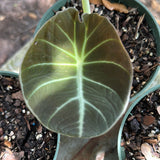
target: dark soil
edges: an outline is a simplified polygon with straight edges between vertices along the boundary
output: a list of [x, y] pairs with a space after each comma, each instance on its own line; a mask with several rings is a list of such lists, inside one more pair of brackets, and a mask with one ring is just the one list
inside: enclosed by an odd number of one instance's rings
[[122, 143], [121, 145], [126, 148], [126, 159], [129, 160], [150, 160], [146, 158], [148, 155], [152, 155], [152, 157], [157, 157], [155, 158], [153, 159], [159, 160], [157, 158], [160, 158], [160, 90], [157, 90], [144, 98], [136, 105], [128, 117], [124, 126], [123, 132]]
[[[116, 11], [109, 11], [108, 9], [101, 5], [96, 5], [92, 4], [91, 6], [93, 13], [98, 13], [98, 14], [103, 16], [110, 20], [111, 22], [115, 27], [120, 36], [121, 39], [124, 45], [130, 56], [132, 64], [133, 64], [134, 74], [133, 82], [131, 92], [131, 97], [141, 90], [149, 79], [156, 68], [159, 62], [159, 60], [156, 54], [156, 46], [152, 32], [145, 19], [145, 15], [143, 18], [143, 15], [139, 15], [139, 12], [134, 8], [130, 8], [130, 10], [128, 14], [121, 13]], [[81, 1], [77, 0], [71, 0], [71, 3], [67, 3], [65, 7], [61, 7], [63, 11], [66, 7], [75, 6], [82, 14], [82, 10]]]
[[49, 160], [53, 159], [55, 153], [57, 141], [57, 134], [54, 133], [47, 130], [38, 122], [27, 108], [26, 108], [20, 88], [20, 85], [18, 79], [14, 78], [7, 77], [7, 78], [0, 76], [0, 157], [4, 160], [11, 160], [8, 156], [7, 159], [3, 158], [8, 155], [8, 151], [10, 157], [14, 157], [12, 160]]

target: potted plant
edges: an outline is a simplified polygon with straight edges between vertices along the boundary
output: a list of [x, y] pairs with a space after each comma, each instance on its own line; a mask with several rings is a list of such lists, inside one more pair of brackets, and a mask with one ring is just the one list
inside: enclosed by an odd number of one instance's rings
[[83, 20], [79, 20], [77, 9], [71, 8], [59, 13], [47, 21], [35, 36], [33, 43], [27, 52], [21, 66], [20, 77], [21, 86], [24, 98], [27, 105], [37, 119], [47, 128], [58, 133], [72, 137], [85, 138], [89, 139], [95, 137], [99, 137], [106, 133], [110, 135], [116, 128], [127, 107], [132, 79], [132, 68], [129, 56], [122, 44], [118, 35], [111, 23], [105, 18], [96, 14], [87, 14], [90, 13], [89, 1], [83, 1], [82, 5], [89, 6], [83, 10], [85, 14], [81, 17]]
[[0, 158], [3, 160], [8, 159], [12, 160], [23, 159], [37, 159], [41, 158], [48, 159], [55, 159], [59, 148], [60, 135], [58, 135], [47, 130], [39, 123], [26, 107], [21, 91], [17, 73], [5, 71], [0, 71], [0, 97], [1, 95], [0, 102], [0, 144], [1, 144], [0, 151]]
[[[115, 146], [116, 144], [116, 140], [119, 127], [121, 120], [122, 117], [121, 117], [114, 127], [108, 132], [104, 135], [100, 136], [96, 138], [88, 139], [75, 139], [62, 136], [61, 143], [61, 144], [67, 148], [67, 152], [69, 150], [69, 146], [70, 147], [72, 151], [71, 154], [66, 157], [66, 159], [76, 159], [84, 159], [84, 157], [89, 159], [93, 158], [92, 159], [99, 155], [103, 157], [105, 151], [110, 154], [106, 155], [109, 156], [106, 158], [111, 159], [115, 159], [117, 158], [115, 154], [114, 156], [111, 151], [116, 152]], [[142, 5], [137, 1], [130, 2], [128, 3], [127, 1], [123, 1], [121, 2], [127, 4], [127, 6], [136, 7], [138, 7], [143, 13], [145, 12], [148, 18], [145, 18], [151, 20], [151, 24], [152, 28], [156, 28], [155, 29], [153, 34], [157, 36], [156, 40], [157, 44], [157, 48], [159, 48], [158, 44], [159, 38], [159, 30], [157, 29], [157, 25], [154, 20], [148, 12], [146, 12], [146, 10], [144, 6]], [[54, 13], [52, 9], [48, 10], [50, 11], [46, 14], [45, 14], [40, 23], [39, 27], [46, 21], [45, 18], [49, 19]], [[60, 8], [62, 1], [60, 1], [57, 3], [59, 6], [59, 8], [55, 8], [58, 10]], [[62, 151], [60, 148], [61, 159], [65, 158], [64, 157], [62, 153]], [[35, 46], [39, 44], [39, 42], [35, 40], [34, 43]], [[22, 68], [21, 77], [24, 75], [23, 74], [23, 66], [22, 64]], [[38, 72], [31, 69], [32, 67], [30, 68], [32, 72]], [[47, 71], [51, 71], [53, 69], [52, 67]], [[43, 68], [39, 74], [44, 72]], [[22, 78], [21, 79], [22, 85], [23, 87], [23, 83], [26, 84], [24, 83], [26, 82], [22, 82]], [[28, 59], [29, 56], [25, 56], [28, 57], [23, 60]], [[51, 13], [52, 14], [48, 16], [48, 13]], [[71, 73], [75, 71], [71, 70]], [[48, 75], [46, 77], [50, 79]], [[33, 79], [36, 77], [30, 77]], [[36, 93], [37, 91], [38, 87], [35, 91]], [[43, 110], [38, 111], [41, 113], [42, 111]], [[40, 61], [43, 59], [39, 58]], [[82, 154], [77, 154], [77, 153], [81, 153]], [[32, 50], [30, 47], [30, 51]], [[56, 159], [60, 159], [59, 157]], [[33, 56], [31, 59], [34, 58]], [[74, 62], [73, 67], [75, 64]], [[58, 110], [57, 109], [58, 112], [57, 113], [60, 111]], [[157, 54], [159, 54], [158, 51]], [[81, 59], [83, 57], [82, 55]], [[27, 96], [26, 100], [28, 98]], [[73, 99], [72, 99], [73, 101], [75, 100]], [[92, 152], [96, 151], [95, 152], [95, 153]], [[79, 36], [80, 37], [83, 35]], [[76, 65], [78, 64], [77, 62]], [[27, 69], [26, 70], [28, 73]], [[78, 69], [77, 72], [78, 74]], [[31, 96], [32, 98], [32, 93]], [[52, 118], [51, 116], [51, 118], [50, 121]], [[85, 147], [84, 145], [85, 143]], [[73, 148], [72, 146], [73, 144]]]

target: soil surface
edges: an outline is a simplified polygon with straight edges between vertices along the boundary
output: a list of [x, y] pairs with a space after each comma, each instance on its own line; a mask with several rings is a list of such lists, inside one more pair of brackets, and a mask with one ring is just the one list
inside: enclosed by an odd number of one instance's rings
[[0, 159], [3, 160], [52, 160], [54, 156], [56, 148], [57, 140], [57, 134], [49, 131], [42, 126], [31, 113], [26, 107], [23, 98], [20, 88], [20, 85], [18, 79], [14, 78], [7, 77], [7, 78], [0, 76]]
[[[47, 9], [57, 1], [58, 0], [22, 0], [1, 0], [0, 3], [0, 66], [5, 63], [8, 58], [9, 58], [19, 49], [31, 38], [34, 32], [36, 26], [39, 20]], [[139, 0], [141, 1], [148, 7], [157, 19], [158, 21], [160, 18], [160, 4], [158, 0]]]

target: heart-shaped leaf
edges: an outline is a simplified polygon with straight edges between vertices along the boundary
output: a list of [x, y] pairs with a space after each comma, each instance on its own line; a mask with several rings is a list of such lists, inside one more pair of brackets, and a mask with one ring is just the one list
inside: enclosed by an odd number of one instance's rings
[[41, 123], [51, 130], [67, 135], [81, 137], [94, 137], [102, 134], [108, 131], [118, 120], [125, 111], [129, 97], [132, 75], [131, 63], [129, 57], [120, 40], [114, 28], [107, 19], [96, 14], [84, 14], [82, 17], [82, 21], [79, 20], [78, 11], [72, 8], [70, 8], [65, 11], [60, 12], [49, 20], [40, 30], [36, 36], [32, 45], [27, 52], [21, 67], [20, 81], [26, 104]]

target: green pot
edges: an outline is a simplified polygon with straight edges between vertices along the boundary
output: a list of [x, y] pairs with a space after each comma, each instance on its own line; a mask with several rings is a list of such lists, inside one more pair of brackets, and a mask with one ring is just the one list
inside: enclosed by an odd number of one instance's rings
[[0, 71], [0, 75], [4, 76], [8, 76], [18, 78], [18, 74], [13, 72], [7, 71]]
[[[18, 78], [19, 77], [17, 73], [13, 72], [5, 71], [0, 71], [0, 75], [4, 76], [8, 76]], [[57, 134], [57, 145], [55, 154], [53, 160], [57, 160], [56, 159], [58, 153], [60, 142], [60, 134]]]

